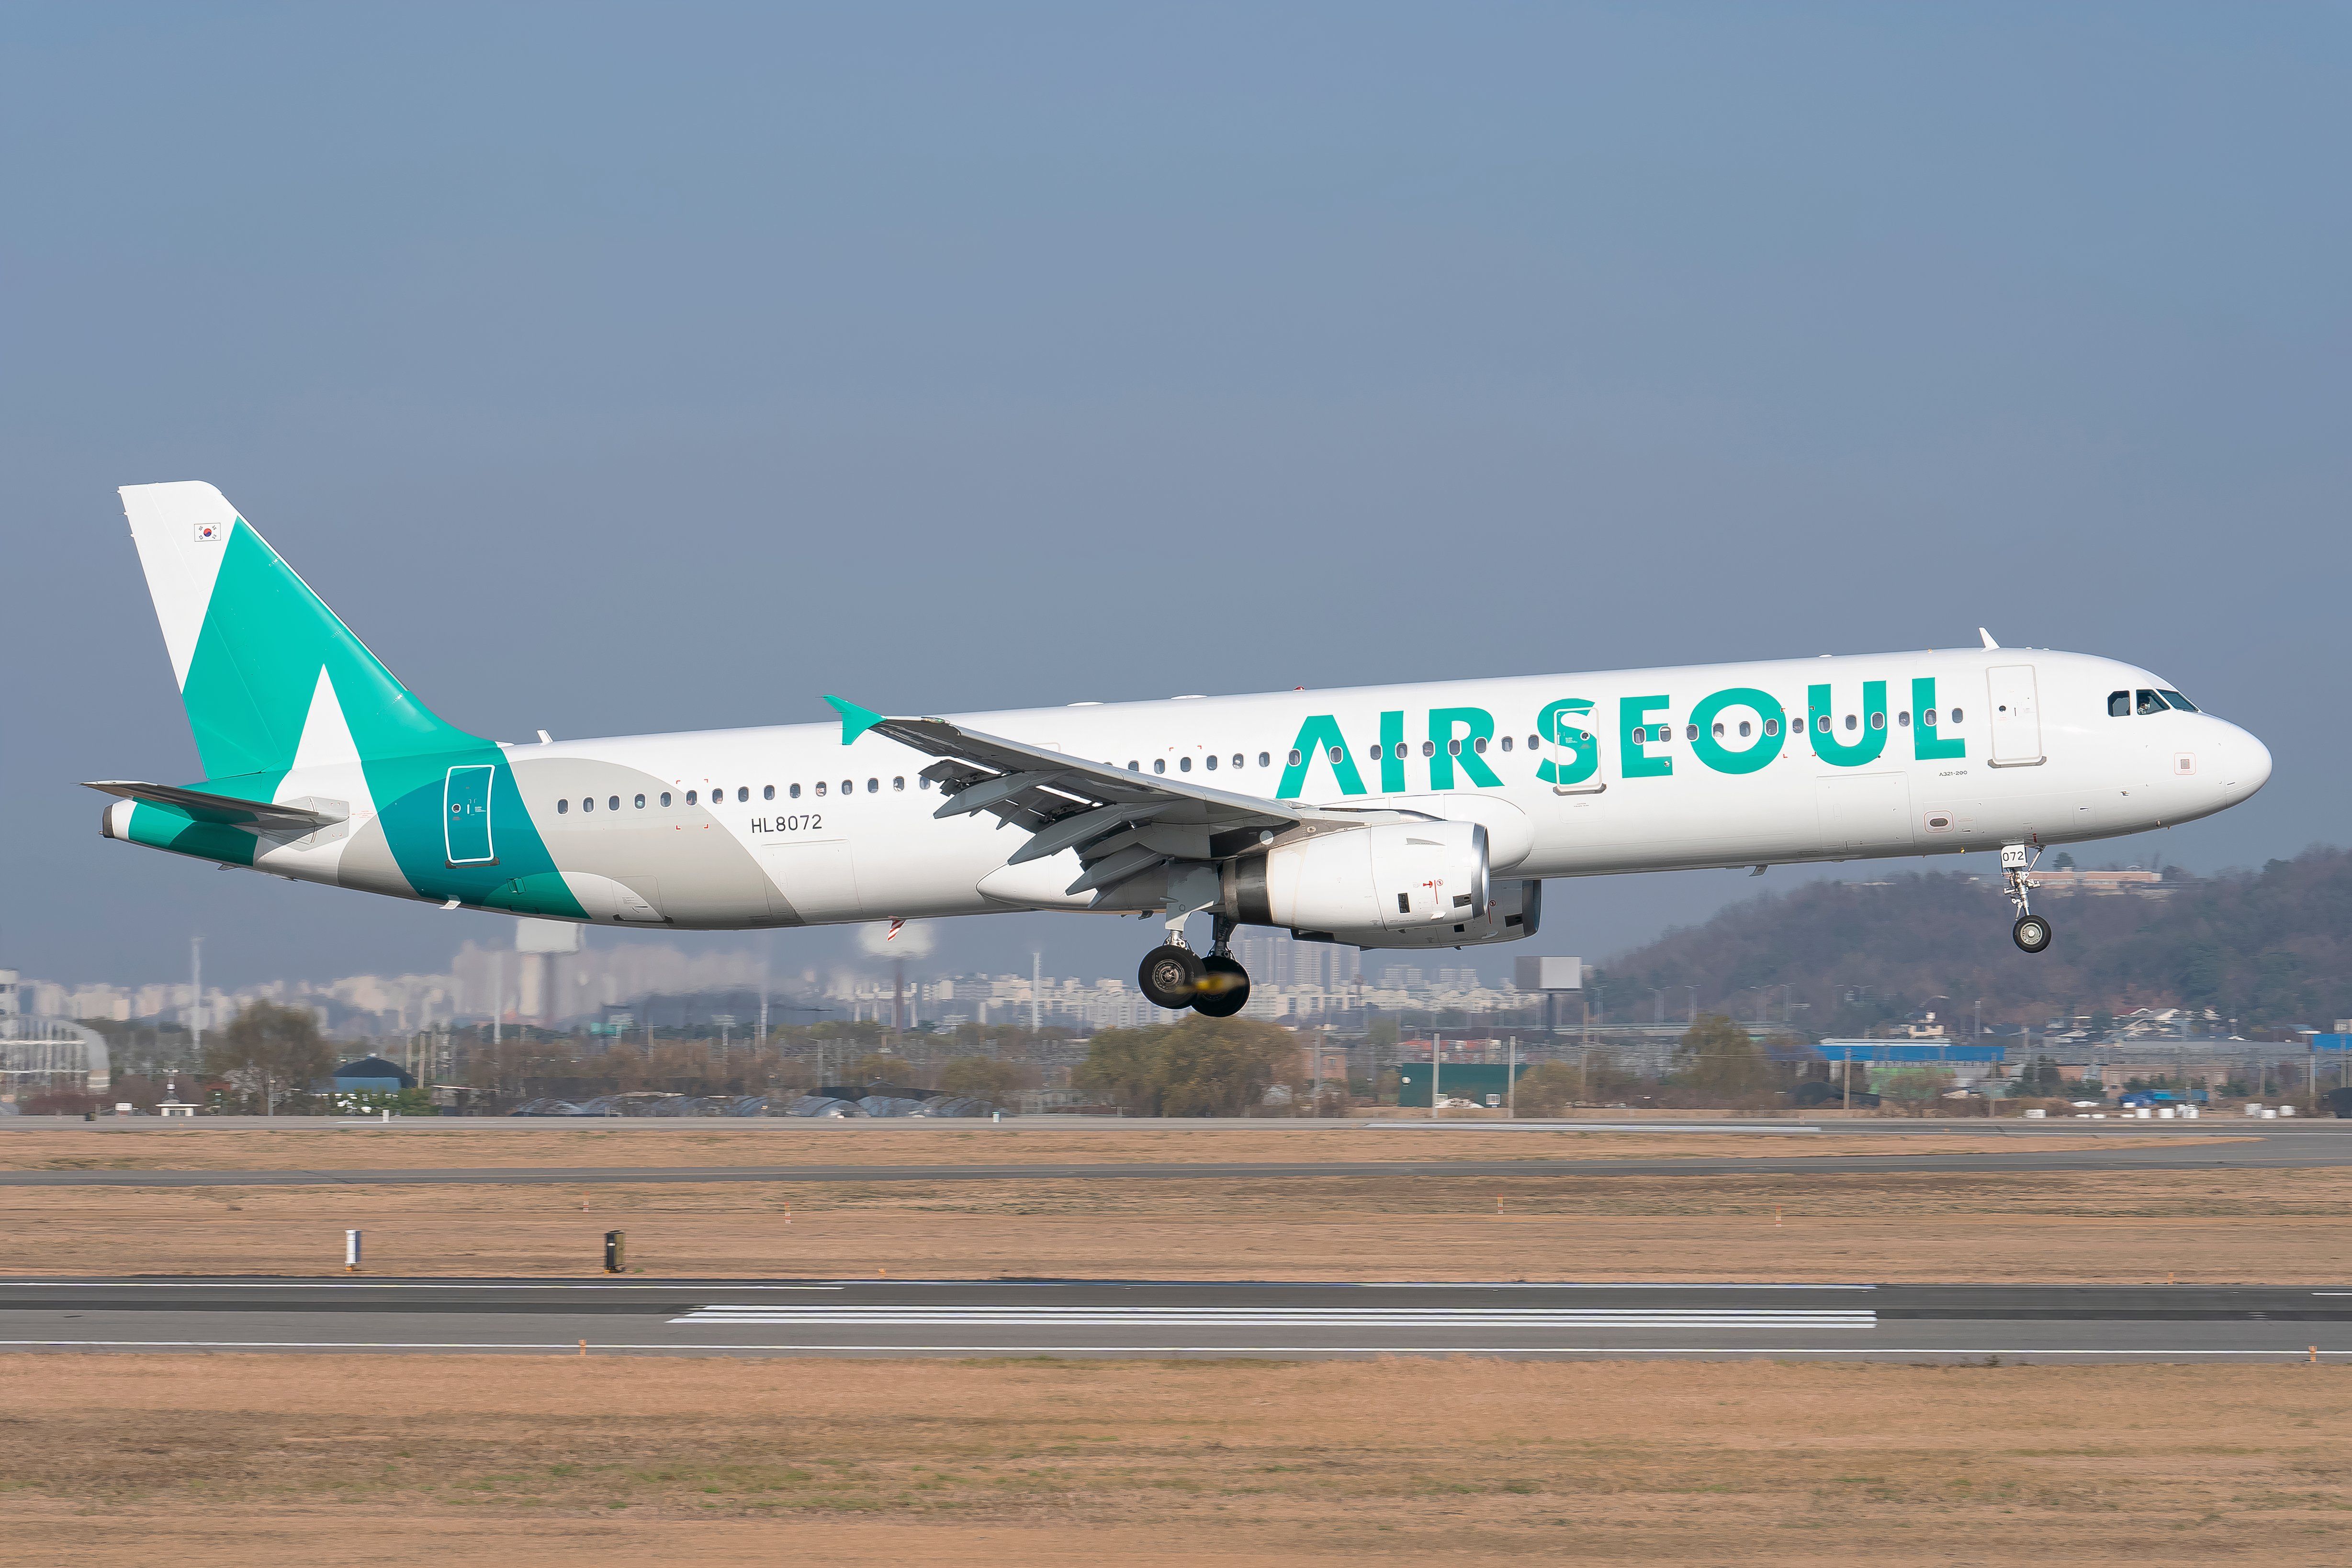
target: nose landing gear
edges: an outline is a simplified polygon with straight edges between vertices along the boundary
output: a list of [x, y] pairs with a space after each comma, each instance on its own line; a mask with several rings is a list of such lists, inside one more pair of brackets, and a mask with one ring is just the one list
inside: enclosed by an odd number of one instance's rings
[[2019, 915], [2012, 926], [2012, 940], [2022, 952], [2034, 955], [2046, 949], [2052, 939], [2052, 928], [2047, 919], [2030, 911], [2031, 871], [2038, 861], [2040, 849], [2020, 844], [2005, 845], [2000, 852], [2006, 892]]

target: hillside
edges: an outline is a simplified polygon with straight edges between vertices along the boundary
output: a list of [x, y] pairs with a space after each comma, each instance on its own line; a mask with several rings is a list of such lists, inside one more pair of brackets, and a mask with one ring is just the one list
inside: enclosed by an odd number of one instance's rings
[[1677, 929], [1601, 967], [1596, 977], [1609, 1018], [1641, 1022], [1653, 1016], [1652, 988], [1664, 991], [1667, 1018], [1683, 1017], [1694, 985], [1700, 1008], [1780, 1017], [1781, 992], [1763, 1009], [1755, 992], [1786, 985], [1799, 1029], [1816, 1035], [1853, 1031], [1946, 997], [1950, 1016], [1966, 1017], [1979, 998], [1985, 1021], [2040, 1023], [2056, 1014], [2122, 1013], [2139, 1007], [2210, 1007], [2245, 1035], [2315, 1026], [2352, 1015], [2352, 851], [2317, 846], [2290, 861], [2273, 860], [2260, 870], [2168, 880], [2169, 898], [2076, 895], [2036, 902], [2057, 933], [2050, 950], [2029, 957], [2010, 942], [2011, 908], [1996, 884], [1949, 873], [1914, 873], [1874, 884], [1823, 883], [1734, 905], [1699, 926]]

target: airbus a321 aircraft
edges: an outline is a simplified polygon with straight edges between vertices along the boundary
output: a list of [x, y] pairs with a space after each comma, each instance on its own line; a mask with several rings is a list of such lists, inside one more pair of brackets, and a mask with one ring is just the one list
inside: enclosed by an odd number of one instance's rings
[[[1041, 910], [1134, 914], [1164, 921], [1165, 939], [1142, 959], [1140, 987], [1159, 1006], [1230, 1017], [1246, 1003], [1249, 979], [1228, 948], [1242, 924], [1369, 948], [1456, 948], [1534, 936], [1545, 878], [1999, 850], [2023, 952], [2044, 950], [2052, 926], [2030, 907], [2032, 865], [2043, 846], [2134, 833], [2209, 815], [2252, 797], [2272, 769], [2266, 747], [2140, 667], [2096, 656], [1996, 646], [1809, 659], [1003, 711], [949, 717], [891, 717], [831, 696], [837, 723], [517, 744], [478, 737], [445, 722], [402, 685], [210, 484], [130, 486], [121, 492], [206, 776], [189, 787], [107, 780], [104, 836], [283, 876], [459, 907], [583, 922], [713, 931]], [[1187, 946], [1186, 920], [1213, 916], [1209, 953]]]

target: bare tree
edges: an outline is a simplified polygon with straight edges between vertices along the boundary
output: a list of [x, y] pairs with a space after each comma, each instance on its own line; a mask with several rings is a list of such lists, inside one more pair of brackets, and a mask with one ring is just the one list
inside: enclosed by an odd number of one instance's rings
[[230, 1081], [247, 1092], [258, 1093], [265, 1115], [273, 1114], [277, 1097], [286, 1090], [309, 1088], [332, 1067], [332, 1054], [310, 1010], [257, 1000], [247, 1005], [227, 1027], [205, 1041], [205, 1071]]

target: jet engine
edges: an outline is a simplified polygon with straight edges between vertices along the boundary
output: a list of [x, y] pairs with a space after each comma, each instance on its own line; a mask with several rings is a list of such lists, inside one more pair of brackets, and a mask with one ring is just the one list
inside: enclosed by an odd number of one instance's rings
[[1223, 872], [1223, 906], [1244, 924], [1283, 926], [1302, 932], [1351, 931], [1398, 935], [1444, 930], [1482, 916], [1489, 904], [1486, 831], [1475, 821], [1389, 822], [1307, 837], [1227, 862]]

